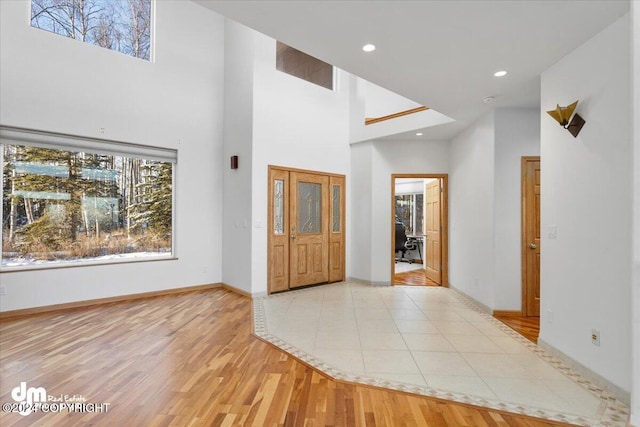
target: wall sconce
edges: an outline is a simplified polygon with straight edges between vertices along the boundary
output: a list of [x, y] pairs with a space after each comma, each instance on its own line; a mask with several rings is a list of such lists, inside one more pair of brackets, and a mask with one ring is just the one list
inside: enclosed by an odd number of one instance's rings
[[238, 169], [238, 156], [236, 155], [234, 155], [230, 157], [230, 168], [233, 169]]
[[555, 110], [546, 111], [547, 113], [557, 121], [562, 127], [566, 129], [575, 137], [577, 136], [586, 122], [581, 116], [576, 113], [571, 117], [577, 106], [578, 101], [576, 101], [566, 107], [560, 107], [558, 103]]

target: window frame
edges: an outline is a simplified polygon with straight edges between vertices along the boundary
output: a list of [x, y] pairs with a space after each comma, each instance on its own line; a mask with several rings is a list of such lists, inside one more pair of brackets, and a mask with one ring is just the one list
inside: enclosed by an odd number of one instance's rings
[[[151, 255], [142, 257], [105, 259], [89, 258], [85, 259], [63, 260], [56, 262], [10, 266], [3, 266], [0, 261], [0, 272], [4, 273], [54, 269], [138, 263], [143, 262], [166, 261], [178, 260], [177, 247], [177, 197], [178, 149], [153, 146], [89, 137], [7, 126], [0, 126], [0, 146], [7, 144], [51, 149], [120, 156], [134, 156], [148, 160], [172, 163], [172, 191], [171, 198], [172, 210], [171, 233], [171, 252], [166, 254]], [[4, 150], [0, 149], [0, 171], [4, 171]], [[0, 209], [0, 224], [4, 224], [4, 209]], [[4, 227], [0, 225], [0, 243], [4, 238]], [[0, 189], [0, 196], [4, 201], [4, 184]]]
[[[411, 212], [410, 215], [411, 223], [410, 225], [411, 229], [411, 233], [406, 233], [415, 236], [424, 236], [424, 222], [422, 225], [422, 229], [418, 234], [416, 229], [418, 225], [421, 220], [417, 214], [417, 200], [418, 196], [424, 194], [419, 192], [410, 192], [408, 193], [395, 193], [395, 209], [397, 209], [398, 198], [408, 196], [410, 197]], [[421, 217], [423, 220], [424, 214], [424, 196], [423, 196], [422, 209], [422, 213]]]

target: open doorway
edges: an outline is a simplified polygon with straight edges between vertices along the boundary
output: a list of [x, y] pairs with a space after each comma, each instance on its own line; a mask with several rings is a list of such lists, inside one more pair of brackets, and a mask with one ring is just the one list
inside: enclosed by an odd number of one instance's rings
[[436, 286], [448, 286], [448, 260], [447, 221], [448, 217], [447, 200], [447, 174], [392, 174], [392, 219], [391, 224], [392, 274], [391, 283], [395, 285]]

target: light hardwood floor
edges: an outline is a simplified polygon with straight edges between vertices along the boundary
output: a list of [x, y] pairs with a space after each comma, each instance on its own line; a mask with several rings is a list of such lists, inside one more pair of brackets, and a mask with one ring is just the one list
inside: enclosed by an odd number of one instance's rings
[[426, 277], [425, 270], [421, 268], [414, 270], [398, 273], [394, 275], [394, 284], [397, 285], [420, 286], [441, 286]]
[[537, 343], [540, 327], [540, 318], [538, 317], [509, 316], [502, 315], [494, 315], [494, 317], [504, 323], [511, 328], [531, 341]]
[[81, 395], [90, 403], [110, 403], [109, 412], [90, 414], [73, 413], [53, 414], [35, 413], [25, 417], [15, 414], [0, 413], [0, 425], [5, 427], [34, 425], [53, 426], [91, 425], [96, 426], [237, 426], [465, 426], [536, 427], [565, 425], [552, 422], [366, 386], [335, 381], [303, 364], [282, 351], [251, 335], [251, 300], [223, 289], [214, 289], [54, 313], [5, 320], [0, 323], [0, 401], [12, 402], [11, 389], [26, 380], [28, 387], [44, 387], [49, 395]]

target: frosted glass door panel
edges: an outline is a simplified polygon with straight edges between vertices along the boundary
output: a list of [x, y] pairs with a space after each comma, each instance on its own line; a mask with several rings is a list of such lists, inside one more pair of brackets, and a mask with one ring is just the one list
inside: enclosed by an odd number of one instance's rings
[[333, 189], [333, 196], [332, 215], [333, 219], [332, 230], [335, 233], [340, 232], [340, 223], [341, 219], [340, 210], [340, 206], [341, 202], [340, 197], [340, 186], [334, 184]]
[[298, 182], [298, 233], [305, 233], [314, 234], [321, 233], [322, 223], [322, 185], [316, 183]]
[[273, 211], [274, 219], [274, 234], [284, 234], [284, 180], [275, 180], [274, 183], [273, 205], [274, 213]]

